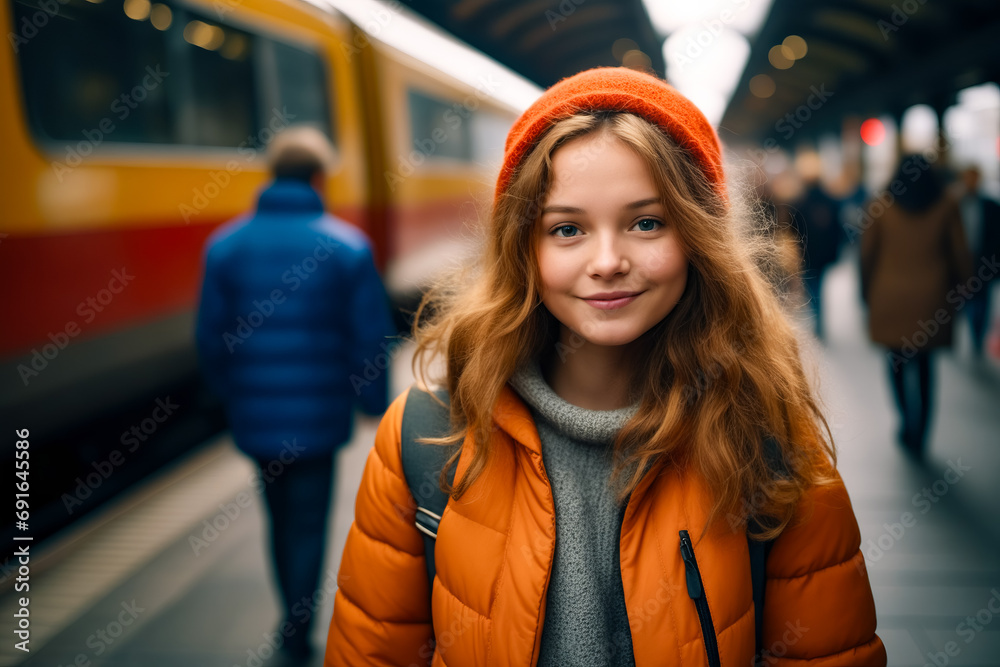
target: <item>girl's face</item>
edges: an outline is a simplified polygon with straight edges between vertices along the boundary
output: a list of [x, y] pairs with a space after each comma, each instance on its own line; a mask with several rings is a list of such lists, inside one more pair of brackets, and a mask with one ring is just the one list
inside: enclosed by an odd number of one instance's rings
[[686, 286], [688, 262], [674, 226], [666, 218], [657, 189], [642, 159], [610, 133], [598, 132], [571, 140], [556, 150], [552, 157], [552, 182], [535, 231], [541, 283], [541, 301], [562, 325], [594, 345], [617, 346], [629, 344], [662, 320], [674, 308]]

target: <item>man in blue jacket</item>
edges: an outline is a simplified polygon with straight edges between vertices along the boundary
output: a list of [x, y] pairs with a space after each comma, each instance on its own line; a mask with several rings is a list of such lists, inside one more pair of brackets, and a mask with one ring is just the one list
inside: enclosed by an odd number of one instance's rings
[[334, 153], [324, 135], [311, 127], [296, 127], [275, 137], [268, 150], [274, 180], [259, 195], [256, 212], [221, 225], [207, 240], [203, 284], [195, 335], [202, 369], [207, 384], [224, 399], [235, 445], [257, 462], [270, 515], [274, 565], [285, 608], [279, 629], [286, 654], [304, 659], [312, 652], [308, 639], [323, 556], [336, 450], [350, 440], [354, 406], [371, 415], [379, 415], [388, 407], [388, 368], [372, 380], [373, 360], [386, 352], [386, 337], [395, 334], [386, 294], [373, 262], [369, 241], [361, 231], [326, 212], [319, 194]]

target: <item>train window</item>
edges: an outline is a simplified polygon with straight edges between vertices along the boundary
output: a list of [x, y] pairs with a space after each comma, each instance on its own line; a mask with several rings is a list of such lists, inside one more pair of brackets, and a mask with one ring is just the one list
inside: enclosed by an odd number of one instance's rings
[[277, 40], [260, 38], [261, 71], [268, 73], [263, 77], [265, 108], [271, 108], [273, 113], [287, 113], [291, 124], [305, 123], [313, 125], [325, 133], [330, 140], [335, 141], [331, 128], [330, 104], [327, 93], [328, 87], [327, 76], [323, 61], [316, 54]]
[[256, 144], [261, 121], [266, 124], [267, 119], [257, 119], [257, 110], [253, 60], [254, 39], [250, 34], [229, 26], [225, 26], [193, 12], [183, 12], [182, 41], [178, 43], [176, 57], [183, 74], [176, 82], [180, 90], [177, 114], [179, 143], [204, 146], [236, 147], [242, 144]]
[[427, 95], [411, 88], [408, 92], [411, 127], [411, 138], [414, 149], [429, 158], [448, 158], [469, 161], [473, 159], [471, 123], [470, 118], [474, 112], [461, 105]]
[[512, 125], [510, 118], [491, 111], [484, 111], [480, 110], [472, 117], [471, 130], [473, 141], [473, 158], [475, 162], [491, 170], [498, 169], [503, 160], [505, 139]]
[[155, 6], [148, 0], [126, 0], [118, 3], [81, 0], [60, 0], [57, 13], [43, 0], [14, 0], [14, 25], [20, 28], [8, 36], [19, 58], [24, 107], [33, 132], [43, 140], [73, 142], [66, 147], [84, 155], [89, 154], [105, 141], [166, 143], [174, 140], [171, 110], [167, 102], [166, 84], [169, 80], [166, 35], [149, 20]]
[[67, 148], [88, 156], [104, 143], [175, 144], [212, 147], [260, 147], [279, 125], [303, 122], [314, 124], [332, 138], [326, 67], [317, 54], [267, 37], [257, 36], [167, 0], [59, 0], [59, 12], [51, 13], [47, 0], [14, 0], [14, 24], [23, 28], [9, 39], [19, 59], [25, 110], [34, 135], [45, 143], [66, 142]]

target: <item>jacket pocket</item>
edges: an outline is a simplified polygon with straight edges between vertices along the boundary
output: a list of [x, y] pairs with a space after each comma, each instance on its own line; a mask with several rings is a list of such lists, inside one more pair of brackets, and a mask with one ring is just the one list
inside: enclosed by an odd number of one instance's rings
[[702, 580], [695, 556], [692, 542], [686, 529], [679, 532], [681, 554], [685, 565], [687, 589], [690, 597], [694, 601], [700, 622], [709, 665], [711, 667], [721, 667], [721, 663], [716, 634]]

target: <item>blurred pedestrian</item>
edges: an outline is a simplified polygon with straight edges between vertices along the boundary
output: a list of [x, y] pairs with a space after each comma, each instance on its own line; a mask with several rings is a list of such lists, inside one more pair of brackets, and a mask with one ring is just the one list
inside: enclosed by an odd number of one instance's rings
[[1000, 360], [1000, 317], [994, 323], [994, 324], [988, 338], [988, 352], [993, 359]]
[[825, 340], [825, 334], [822, 299], [824, 279], [828, 268], [836, 262], [845, 239], [844, 230], [840, 223], [840, 202], [825, 191], [817, 174], [810, 174], [805, 177], [805, 187], [803, 195], [794, 205], [793, 221], [799, 236], [803, 260], [802, 279], [809, 307], [813, 315], [814, 332], [821, 341]]
[[285, 654], [304, 661], [311, 653], [309, 634], [322, 564], [337, 449], [351, 439], [354, 407], [376, 416], [388, 407], [388, 371], [373, 379], [364, 367], [384, 351], [385, 337], [393, 333], [387, 297], [374, 264], [369, 241], [359, 229], [325, 212], [321, 195], [335, 155], [325, 135], [313, 128], [300, 125], [277, 135], [267, 149], [274, 180], [260, 193], [255, 213], [223, 224], [208, 238], [196, 335], [202, 371], [207, 382], [224, 400], [235, 444], [258, 464], [270, 518], [273, 563], [283, 604], [283, 617], [277, 628]]
[[969, 274], [971, 265], [957, 201], [946, 192], [943, 177], [923, 155], [905, 155], [884, 194], [866, 206], [871, 222], [861, 239], [861, 277], [863, 297], [868, 307], [868, 327], [871, 340], [888, 348], [887, 363], [893, 392], [901, 419], [898, 437], [906, 452], [918, 458], [924, 455], [934, 397], [933, 351], [951, 346], [954, 315], [963, 305], [956, 289]]
[[[471, 269], [429, 290], [415, 314], [416, 368], [444, 360], [437, 400], [416, 383], [394, 401], [382, 419], [365, 469], [341, 566], [326, 655], [326, 667], [350, 665], [749, 665], [777, 661], [798, 665], [886, 665], [856, 519], [834, 462], [828, 426], [802, 368], [796, 336], [762, 268], [774, 256], [741, 205], [731, 203], [718, 137], [698, 108], [659, 78], [627, 68], [593, 68], [563, 80], [548, 90], [517, 119], [508, 137], [482, 253]], [[441, 423], [454, 450], [445, 468], [414, 470], [409, 424]], [[415, 498], [432, 498], [437, 490], [447, 501], [441, 512], [418, 511]], [[437, 517], [434, 553], [421, 540]]]
[[[964, 192], [961, 201], [962, 219], [974, 266], [978, 266], [985, 260], [995, 264], [995, 257], [1000, 251], [1000, 204], [980, 192], [980, 172], [977, 166], [969, 166], [960, 173]], [[983, 275], [980, 289], [974, 291], [966, 306], [970, 327], [973, 353], [975, 357], [981, 357], [990, 314], [992, 283], [996, 276], [994, 270]]]

